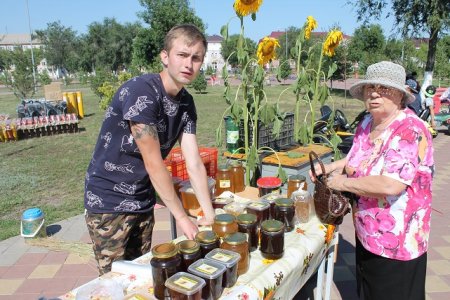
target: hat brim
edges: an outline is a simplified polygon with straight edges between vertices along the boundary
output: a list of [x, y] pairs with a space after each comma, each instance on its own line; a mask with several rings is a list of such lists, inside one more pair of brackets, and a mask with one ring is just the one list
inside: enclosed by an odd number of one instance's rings
[[389, 83], [385, 81], [381, 80], [361, 80], [350, 87], [349, 91], [352, 96], [357, 99], [364, 101], [366, 100], [363, 96], [363, 89], [365, 85], [380, 85], [388, 87], [393, 88], [402, 92], [403, 94], [403, 100], [408, 104], [412, 103], [415, 99], [414, 95], [413, 95], [406, 90], [404, 86], [398, 85], [394, 83]]

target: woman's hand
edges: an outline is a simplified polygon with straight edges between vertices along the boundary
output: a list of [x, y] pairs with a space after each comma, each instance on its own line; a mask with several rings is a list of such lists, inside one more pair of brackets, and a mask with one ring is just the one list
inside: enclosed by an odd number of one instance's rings
[[192, 240], [194, 239], [196, 234], [198, 231], [198, 227], [191, 221], [187, 215], [175, 220], [179, 226], [180, 226], [183, 232], [187, 239], [191, 239]]
[[[326, 174], [329, 174], [335, 171], [335, 167], [333, 161], [332, 163], [324, 165]], [[320, 165], [319, 164], [315, 164], [314, 167], [315, 172], [317, 176], [322, 175], [322, 169]], [[309, 170], [309, 175], [312, 182], [316, 181], [313, 175], [312, 170]]]
[[208, 219], [207, 217], [203, 217], [198, 220], [198, 225], [205, 226], [209, 226], [213, 224], [214, 222], [214, 218], [212, 219]]
[[344, 187], [344, 181], [348, 178], [347, 175], [343, 174], [335, 174], [335, 175], [328, 177], [327, 182], [328, 187], [335, 190], [342, 191]]

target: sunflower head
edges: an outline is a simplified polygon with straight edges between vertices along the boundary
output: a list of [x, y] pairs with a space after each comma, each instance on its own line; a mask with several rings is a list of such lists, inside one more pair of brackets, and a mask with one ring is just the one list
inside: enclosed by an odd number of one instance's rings
[[335, 49], [340, 43], [343, 39], [343, 35], [341, 31], [337, 30], [331, 30], [328, 35], [323, 45], [323, 54], [328, 56], [330, 57], [334, 56], [335, 52]]
[[280, 47], [280, 45], [277, 39], [269, 37], [264, 37], [260, 42], [258, 45], [257, 52], [258, 63], [262, 66], [264, 65], [276, 57], [276, 47]]
[[236, 12], [239, 16], [246, 16], [250, 14], [256, 13], [261, 5], [263, 0], [235, 0], [234, 4], [233, 6]]
[[307, 40], [310, 38], [311, 32], [312, 31], [318, 26], [317, 22], [312, 16], [308, 16], [305, 25], [305, 39]]

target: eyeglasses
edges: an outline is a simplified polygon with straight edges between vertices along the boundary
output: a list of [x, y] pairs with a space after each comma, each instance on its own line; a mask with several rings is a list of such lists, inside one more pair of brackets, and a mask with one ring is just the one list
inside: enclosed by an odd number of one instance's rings
[[368, 99], [372, 98], [372, 93], [376, 93], [382, 97], [385, 97], [390, 99], [394, 99], [398, 97], [402, 96], [402, 92], [397, 90], [393, 88], [380, 85], [366, 85], [364, 88], [364, 99]]

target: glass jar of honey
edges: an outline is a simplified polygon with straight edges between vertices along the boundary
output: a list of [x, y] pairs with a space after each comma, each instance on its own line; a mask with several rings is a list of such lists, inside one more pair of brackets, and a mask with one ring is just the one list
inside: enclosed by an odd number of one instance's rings
[[238, 216], [237, 215], [238, 231], [247, 234], [248, 241], [249, 245], [249, 251], [251, 252], [257, 250], [258, 246], [258, 238], [259, 240], [258, 231], [258, 223], [257, 216], [253, 214], [242, 214]]
[[226, 270], [223, 277], [223, 287], [232, 287], [236, 283], [238, 275], [237, 270], [238, 272], [238, 261], [241, 259], [239, 254], [233, 251], [228, 250], [220, 248], [217, 248], [208, 253], [205, 257], [208, 260], [212, 260], [225, 265], [227, 269]]
[[241, 258], [238, 263], [238, 275], [241, 275], [247, 272], [249, 267], [249, 246], [246, 234], [241, 232], [238, 232], [228, 235], [223, 239], [223, 243], [221, 244], [221, 248], [224, 249], [236, 252], [240, 254]]
[[306, 177], [302, 175], [290, 175], [288, 179], [287, 198], [291, 198], [292, 193], [300, 188], [306, 191], [307, 189]]
[[282, 257], [284, 253], [284, 223], [277, 220], [267, 220], [263, 222], [262, 221], [260, 235], [261, 235], [260, 246], [261, 255], [267, 259], [278, 259]]
[[220, 196], [223, 192], [228, 191], [232, 192], [233, 190], [232, 182], [231, 177], [231, 172], [229, 167], [225, 165], [221, 165], [218, 169], [216, 175], [215, 196]]
[[201, 254], [200, 247], [199, 243], [193, 240], [183, 240], [177, 244], [179, 253], [181, 257], [181, 270], [185, 272], [187, 272], [187, 270], [189, 266], [190, 265], [197, 260], [201, 258]]
[[248, 213], [256, 215], [257, 219], [258, 227], [264, 221], [269, 219], [270, 217], [270, 203], [265, 201], [251, 201], [247, 206], [247, 213]]
[[269, 217], [270, 219], [274, 219], [275, 217], [275, 200], [282, 197], [281, 196], [280, 194], [268, 194], [260, 198], [260, 201], [265, 202], [269, 204]]
[[201, 256], [203, 259], [207, 253], [216, 248], [220, 248], [220, 241], [219, 237], [212, 231], [210, 230], [206, 230], [204, 231], [200, 231], [196, 234], [195, 239], [199, 244], [200, 246]]
[[285, 227], [285, 232], [288, 232], [293, 230], [295, 226], [295, 209], [294, 202], [292, 199], [286, 198], [280, 198], [276, 200], [275, 201], [275, 219], [284, 223]]
[[220, 214], [215, 216], [213, 226], [212, 224], [212, 229], [217, 235], [218, 236], [222, 238], [230, 234], [234, 233], [238, 231], [238, 226], [236, 222], [236, 218], [234, 215], [228, 214]]
[[241, 192], [244, 191], [245, 187], [244, 182], [244, 168], [240, 162], [238, 161], [233, 161], [231, 164], [231, 169], [230, 167], [231, 173], [232, 184], [233, 190], [232, 188], [233, 193]]
[[169, 296], [169, 292], [165, 286], [165, 281], [170, 277], [176, 273], [180, 271], [181, 259], [178, 253], [178, 248], [175, 244], [171, 243], [165, 243], [154, 246], [151, 251], [153, 256], [150, 261], [152, 269], [153, 283], [154, 290], [154, 294], [157, 299], [164, 299]]

